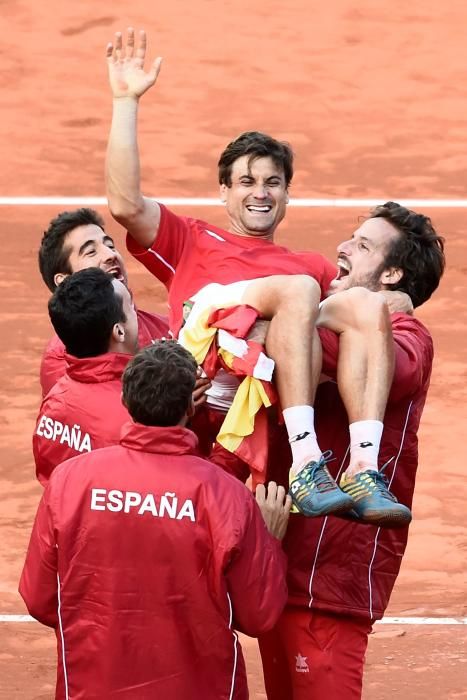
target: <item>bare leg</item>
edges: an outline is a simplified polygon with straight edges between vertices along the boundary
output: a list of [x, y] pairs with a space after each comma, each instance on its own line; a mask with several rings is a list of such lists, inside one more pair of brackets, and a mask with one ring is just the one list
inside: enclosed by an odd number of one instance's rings
[[318, 327], [325, 327], [339, 334], [338, 378], [340, 395], [345, 405], [350, 422], [368, 419], [383, 420], [394, 371], [394, 346], [389, 313], [385, 299], [378, 294], [358, 287], [330, 296], [321, 307], [317, 323]]
[[279, 395], [292, 452], [292, 463], [291, 478], [295, 477], [307, 463], [320, 461], [322, 453], [317, 441], [314, 425], [314, 412], [313, 405], [321, 371], [322, 356], [321, 345], [315, 325], [319, 310], [320, 288], [316, 281], [308, 276], [299, 275], [295, 276], [274, 276], [262, 279], [254, 280], [249, 284], [242, 297], [241, 302], [256, 308], [263, 317], [270, 320], [266, 341], [267, 352], [276, 363], [275, 380]]
[[[354, 288], [329, 297], [321, 308], [318, 320], [318, 326], [325, 327], [339, 334], [339, 353], [337, 371], [337, 376], [340, 395], [346, 408], [351, 426], [363, 421], [380, 422], [378, 444], [381, 436], [383, 420], [394, 371], [394, 346], [390, 318], [386, 302], [382, 296], [362, 288]], [[369, 451], [367, 458], [365, 452], [359, 451], [357, 445], [347, 472], [351, 474], [370, 468], [377, 469], [377, 452]]]
[[311, 277], [300, 275], [294, 276], [275, 276], [252, 281], [243, 295], [242, 302], [256, 308], [262, 316], [271, 321], [267, 334], [266, 347], [268, 354], [276, 362], [275, 380], [283, 409], [300, 405], [313, 405], [321, 369], [321, 345], [315, 329], [320, 297], [320, 289], [318, 283]]
[[350, 463], [340, 482], [341, 489], [355, 500], [352, 512], [357, 519], [382, 527], [399, 527], [409, 525], [412, 516], [409, 507], [398, 503], [378, 469], [378, 455], [383, 426], [383, 419], [394, 370], [394, 344], [388, 309], [383, 296], [362, 288], [354, 288], [330, 297], [322, 306], [318, 323], [340, 334], [340, 343], [337, 373], [340, 393], [347, 410], [350, 422]]
[[250, 304], [271, 321], [266, 341], [266, 349], [276, 363], [276, 381], [292, 452], [293, 463], [290, 472], [290, 491], [294, 507], [305, 515], [316, 516], [349, 509], [353, 503], [352, 497], [341, 491], [327, 469], [315, 433], [313, 403], [321, 372], [322, 356], [321, 344], [315, 325], [319, 307], [320, 289], [315, 280], [306, 276], [278, 276], [252, 281], [242, 297], [242, 303]]
[[[353, 499], [341, 490], [329, 473], [317, 441], [314, 425], [314, 414], [313, 403], [321, 372], [321, 344], [315, 325], [319, 309], [320, 287], [312, 277], [300, 276], [274, 276], [241, 283], [240, 292], [235, 298], [235, 303], [246, 304], [256, 309], [264, 319], [270, 320], [266, 349], [276, 364], [276, 381], [292, 453], [292, 468], [290, 472], [290, 492], [295, 507], [307, 516], [317, 516], [349, 509], [353, 503]], [[225, 293], [230, 304], [236, 291], [228, 285], [225, 290], [217, 289], [218, 299]]]

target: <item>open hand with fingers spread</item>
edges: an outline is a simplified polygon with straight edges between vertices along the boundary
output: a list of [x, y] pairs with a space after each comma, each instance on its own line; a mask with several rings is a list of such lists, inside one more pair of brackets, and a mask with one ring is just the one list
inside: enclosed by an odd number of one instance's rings
[[139, 31], [138, 44], [135, 48], [135, 34], [133, 28], [128, 28], [126, 45], [124, 45], [121, 31], [115, 34], [115, 43], [108, 43], [106, 53], [108, 68], [109, 80], [114, 98], [129, 97], [137, 99], [142, 95], [156, 82], [162, 62], [161, 56], [155, 59], [148, 71], [144, 71], [144, 63], [146, 52], [146, 34], [144, 30]]
[[273, 480], [266, 485], [261, 484], [257, 486], [255, 496], [268, 530], [277, 539], [282, 540], [286, 532], [292, 501], [290, 495], [287, 494], [283, 486], [278, 486]]

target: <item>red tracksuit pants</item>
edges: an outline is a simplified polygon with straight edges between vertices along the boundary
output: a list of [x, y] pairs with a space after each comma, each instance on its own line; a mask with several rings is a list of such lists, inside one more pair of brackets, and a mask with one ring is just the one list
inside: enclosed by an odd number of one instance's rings
[[364, 661], [368, 638], [372, 626], [371, 621], [335, 615], [312, 609], [286, 607], [275, 629], [259, 638], [259, 643], [262, 659], [266, 691], [268, 700], [361, 700]]

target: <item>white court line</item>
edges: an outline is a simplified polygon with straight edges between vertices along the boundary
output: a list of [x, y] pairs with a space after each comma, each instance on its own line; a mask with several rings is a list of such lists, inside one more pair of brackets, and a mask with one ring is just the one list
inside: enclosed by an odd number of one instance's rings
[[[377, 624], [416, 625], [467, 625], [467, 617], [386, 617], [381, 620], [377, 621]], [[36, 622], [35, 619], [28, 615], [2, 614], [4, 615], [0, 615], [0, 622], [10, 622], [23, 623]]]
[[383, 624], [419, 625], [467, 625], [467, 617], [453, 618], [455, 617], [386, 617], [376, 623]]
[[[0, 206], [107, 206], [107, 201], [105, 197], [86, 197], [44, 196], [42, 197], [0, 197]], [[387, 196], [376, 199], [330, 198], [291, 198], [288, 206], [295, 207], [349, 208], [371, 208], [391, 199]], [[467, 208], [467, 199], [432, 199], [422, 198], [404, 199], [394, 198], [397, 202], [406, 207], [449, 208]], [[188, 197], [161, 197], [156, 200], [169, 206], [201, 206], [205, 207], [224, 206], [220, 199], [216, 198]]]

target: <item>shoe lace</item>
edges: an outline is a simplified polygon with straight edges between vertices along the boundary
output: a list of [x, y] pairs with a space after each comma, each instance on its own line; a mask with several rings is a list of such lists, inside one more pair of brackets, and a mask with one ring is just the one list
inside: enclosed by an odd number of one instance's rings
[[326, 466], [326, 464], [336, 459], [332, 455], [332, 451], [330, 450], [324, 452], [318, 462], [314, 463], [313, 467], [309, 471], [306, 476], [306, 481], [313, 481], [319, 491], [324, 492], [330, 491], [336, 489], [336, 484], [334, 480], [331, 476]]
[[336, 457], [333, 457], [333, 453], [332, 450], [327, 450], [322, 453], [320, 460], [320, 462], [324, 462], [324, 464], [326, 464], [332, 461], [335, 461]]
[[374, 482], [374, 490], [378, 492], [381, 497], [394, 502], [397, 502], [397, 500], [393, 494], [388, 490], [388, 480], [386, 476], [382, 472], [389, 462], [387, 462], [380, 471], [369, 471], [365, 473], [372, 478]]

